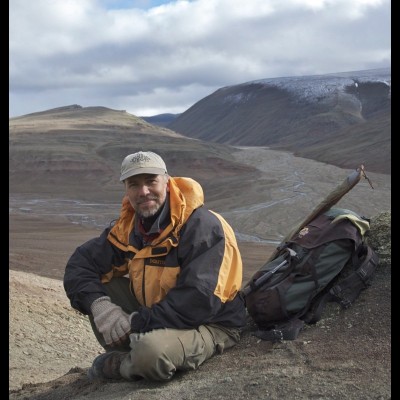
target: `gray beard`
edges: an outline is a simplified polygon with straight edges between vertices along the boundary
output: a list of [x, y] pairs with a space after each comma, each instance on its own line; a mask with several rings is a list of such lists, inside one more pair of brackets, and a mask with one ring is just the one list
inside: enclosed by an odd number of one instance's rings
[[148, 218], [154, 216], [159, 210], [160, 208], [157, 204], [157, 206], [143, 212], [142, 211], [138, 211], [137, 213], [140, 217], [144, 218]]

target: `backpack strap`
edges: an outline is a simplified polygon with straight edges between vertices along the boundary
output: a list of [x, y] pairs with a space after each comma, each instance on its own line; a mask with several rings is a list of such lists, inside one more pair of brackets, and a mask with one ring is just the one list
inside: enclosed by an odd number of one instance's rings
[[338, 303], [345, 309], [351, 306], [351, 305], [358, 296], [361, 290], [365, 289], [369, 284], [369, 282], [373, 275], [379, 262], [379, 258], [376, 252], [369, 246], [363, 243], [358, 248], [355, 255], [359, 259], [355, 261], [355, 271], [350, 274], [345, 278], [336, 284], [330, 289], [328, 301], [333, 301]]
[[302, 318], [308, 324], [314, 324], [319, 320], [327, 302], [337, 302], [344, 309], [348, 308], [356, 299], [361, 291], [367, 287], [371, 279], [378, 264], [379, 260], [378, 256], [372, 248], [364, 243], [361, 243], [353, 255], [352, 262], [355, 269], [347, 277], [335, 280], [322, 292], [313, 300], [313, 305]]

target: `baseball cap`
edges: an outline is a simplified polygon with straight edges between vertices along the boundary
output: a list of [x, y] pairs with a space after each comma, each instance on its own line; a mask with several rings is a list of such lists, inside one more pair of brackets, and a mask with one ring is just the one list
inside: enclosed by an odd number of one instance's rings
[[120, 181], [127, 179], [128, 177], [140, 174], [153, 174], [162, 175], [167, 174], [167, 171], [165, 163], [161, 157], [157, 154], [153, 152], [149, 151], [146, 152], [141, 151], [134, 153], [127, 156], [124, 159], [121, 166], [121, 170]]

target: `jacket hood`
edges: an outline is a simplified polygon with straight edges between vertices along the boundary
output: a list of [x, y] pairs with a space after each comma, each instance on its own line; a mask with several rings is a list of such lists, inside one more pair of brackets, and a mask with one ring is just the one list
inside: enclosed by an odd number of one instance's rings
[[170, 178], [169, 185], [170, 183], [170, 197], [171, 219], [173, 226], [184, 223], [194, 210], [204, 204], [204, 194], [201, 185], [196, 181], [190, 178], [182, 177], [177, 177], [175, 178]]

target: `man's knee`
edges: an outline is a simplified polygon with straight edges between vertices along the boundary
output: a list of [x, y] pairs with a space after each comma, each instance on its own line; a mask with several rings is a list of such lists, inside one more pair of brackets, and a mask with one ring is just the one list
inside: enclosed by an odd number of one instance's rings
[[177, 352], [181, 351], [175, 347], [172, 350], [170, 344], [156, 338], [151, 334], [138, 334], [134, 333], [129, 336], [131, 341], [130, 345], [131, 349], [129, 357], [122, 363], [120, 370], [121, 375], [130, 380], [136, 376], [140, 376], [149, 380], [163, 381], [171, 379], [176, 371], [176, 366], [169, 356], [172, 351]]
[[215, 346], [212, 339], [207, 330], [200, 331], [195, 329], [187, 330], [160, 329], [146, 334], [137, 334], [135, 333], [130, 335], [131, 347], [130, 357], [124, 363], [120, 371], [124, 377], [138, 375], [151, 380], [160, 380], [162, 381], [171, 379], [177, 370], [193, 370], [198, 368], [201, 364], [215, 353]]

